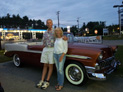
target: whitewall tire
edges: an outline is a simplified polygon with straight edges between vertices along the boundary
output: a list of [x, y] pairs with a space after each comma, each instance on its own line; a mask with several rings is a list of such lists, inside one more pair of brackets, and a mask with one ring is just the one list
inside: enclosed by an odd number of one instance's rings
[[65, 71], [65, 75], [67, 79], [71, 84], [76, 85], [80, 85], [84, 84], [87, 79], [87, 76], [84, 68], [81, 64], [76, 62], [71, 62], [73, 63], [70, 63], [66, 66]]
[[19, 55], [15, 54], [14, 54], [13, 58], [13, 62], [16, 67], [20, 67], [21, 65], [21, 63]]

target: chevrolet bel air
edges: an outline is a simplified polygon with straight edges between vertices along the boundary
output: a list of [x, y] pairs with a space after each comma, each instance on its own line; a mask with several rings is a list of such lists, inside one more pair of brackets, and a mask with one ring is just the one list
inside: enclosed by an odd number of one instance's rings
[[[67, 33], [66, 36], [69, 37], [68, 45], [68, 51], [66, 55], [66, 60], [64, 69], [66, 78], [71, 84], [76, 85], [80, 85], [84, 84], [87, 80], [87, 79], [100, 80], [106, 80], [107, 74], [109, 74], [115, 70], [120, 63], [119, 61], [115, 59], [115, 54], [117, 50], [118, 47], [116, 46], [110, 46], [99, 44], [91, 44], [75, 42], [74, 43], [73, 36], [71, 33]], [[16, 43], [9, 43], [5, 44], [5, 56], [12, 57], [13, 57], [13, 62], [16, 67], [19, 67], [25, 63], [35, 65], [42, 67], [42, 65], [40, 62], [40, 61], [42, 50], [43, 49], [42, 42], [20, 42]]]

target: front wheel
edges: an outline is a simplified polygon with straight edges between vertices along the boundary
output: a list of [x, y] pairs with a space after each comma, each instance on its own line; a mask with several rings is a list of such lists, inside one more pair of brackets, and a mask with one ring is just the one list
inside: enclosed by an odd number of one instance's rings
[[71, 84], [76, 85], [82, 85], [86, 82], [87, 78], [86, 72], [85, 69], [81, 64], [81, 63], [76, 62], [72, 62], [68, 64], [65, 69], [65, 74], [67, 79]]
[[19, 55], [15, 54], [13, 57], [13, 62], [16, 67], [20, 67], [21, 65], [21, 63]]

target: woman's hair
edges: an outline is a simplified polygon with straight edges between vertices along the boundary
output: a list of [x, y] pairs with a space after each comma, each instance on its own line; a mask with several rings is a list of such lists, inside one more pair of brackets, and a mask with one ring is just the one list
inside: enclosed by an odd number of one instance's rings
[[56, 32], [59, 31], [61, 32], [61, 38], [63, 36], [63, 32], [61, 28], [57, 27], [59, 28], [55, 28], [54, 32], [54, 36], [57, 37], [57, 36]]

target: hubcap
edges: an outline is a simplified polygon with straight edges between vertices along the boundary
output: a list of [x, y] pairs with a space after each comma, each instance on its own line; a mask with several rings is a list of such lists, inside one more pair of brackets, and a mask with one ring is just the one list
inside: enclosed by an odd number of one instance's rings
[[77, 67], [71, 66], [73, 67], [70, 67], [68, 71], [68, 75], [72, 81], [76, 81], [76, 82], [80, 80], [82, 76], [81, 73], [81, 72]]
[[21, 65], [20, 64], [20, 59], [16, 54], [14, 57], [14, 64], [17, 66]]

